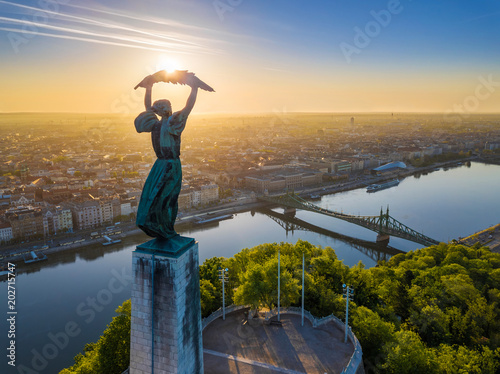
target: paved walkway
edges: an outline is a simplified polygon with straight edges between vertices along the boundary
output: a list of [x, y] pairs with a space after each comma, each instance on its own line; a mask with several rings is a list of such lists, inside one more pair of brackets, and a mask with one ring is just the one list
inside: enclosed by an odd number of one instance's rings
[[204, 354], [212, 355], [235, 361], [241, 363], [247, 364], [249, 365], [271, 370], [271, 371], [276, 372], [294, 374], [306, 374], [304, 373], [282, 368], [253, 360], [246, 359], [244, 358], [218, 352], [206, 349], [204, 349]]
[[203, 333], [204, 359], [205, 374], [224, 374], [229, 373], [248, 374], [252, 373], [265, 374], [288, 373], [298, 374], [306, 373], [311, 374], [340, 373], [349, 361], [354, 349], [351, 343], [343, 344], [344, 332], [333, 323], [328, 323], [315, 329], [306, 318], [302, 327], [300, 315], [281, 314], [282, 326], [264, 324], [262, 319], [246, 320], [243, 310], [226, 315], [226, 321], [219, 318], [206, 327]]

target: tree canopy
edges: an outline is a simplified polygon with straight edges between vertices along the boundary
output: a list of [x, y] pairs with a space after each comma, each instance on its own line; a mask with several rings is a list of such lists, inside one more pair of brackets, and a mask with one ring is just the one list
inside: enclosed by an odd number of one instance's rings
[[[300, 240], [295, 244], [285, 243], [263, 244], [240, 252], [228, 259], [218, 258], [218, 264], [229, 269], [235, 303], [270, 308], [277, 306], [277, 252], [281, 254], [281, 306], [301, 306], [301, 286], [302, 254], [305, 259], [305, 308], [318, 317], [334, 314], [342, 320], [345, 316], [345, 302], [342, 298], [342, 283], [350, 284], [355, 290], [350, 320], [353, 330], [362, 344], [364, 361], [367, 372], [421, 373], [443, 373], [470, 372], [495, 373], [500, 367], [500, 256], [481, 246], [468, 247], [454, 243], [441, 244], [395, 256], [386, 262], [379, 262], [376, 267], [365, 269], [362, 263], [349, 268], [338, 259], [333, 249], [316, 247]], [[211, 304], [215, 308], [220, 308], [219, 304]], [[206, 315], [213, 311], [204, 310]]]
[[[227, 268], [229, 277], [225, 287], [227, 305], [234, 303], [249, 305], [255, 308], [274, 308], [277, 303], [278, 250], [280, 254], [281, 293], [280, 306], [301, 306], [302, 255], [305, 260], [305, 308], [317, 317], [334, 314], [343, 320], [345, 316], [345, 302], [342, 298], [342, 284], [349, 284], [356, 290], [350, 309], [350, 323], [362, 346], [365, 372], [372, 373], [496, 373], [500, 368], [500, 255], [478, 245], [468, 247], [454, 243], [441, 244], [394, 256], [388, 262], [380, 262], [374, 267], [366, 270], [362, 263], [349, 268], [338, 259], [333, 249], [314, 246], [300, 239], [296, 244], [284, 243], [264, 244], [244, 249], [230, 258], [215, 257], [207, 260], [200, 267], [200, 281], [202, 316], [207, 316], [222, 306], [222, 288], [218, 273], [218, 268]], [[120, 374], [128, 364], [130, 324], [130, 301], [116, 310], [120, 314], [115, 317], [99, 341], [86, 346], [84, 352], [75, 357], [75, 365], [60, 374], [113, 373]]]
[[75, 364], [69, 368], [62, 370], [59, 374], [93, 374], [97, 373], [104, 374], [120, 374], [128, 368], [130, 360], [130, 336], [131, 304], [131, 300], [126, 300], [123, 304], [116, 309], [118, 315], [114, 317], [100, 338], [98, 342], [85, 345], [83, 354], [78, 354], [75, 358]]

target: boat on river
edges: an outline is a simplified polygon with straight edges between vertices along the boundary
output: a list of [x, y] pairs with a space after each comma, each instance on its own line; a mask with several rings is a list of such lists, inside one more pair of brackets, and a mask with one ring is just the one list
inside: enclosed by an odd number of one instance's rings
[[8, 271], [7, 265], [0, 265], [0, 279], [4, 277], [8, 277], [7, 276], [9, 273], [9, 269]]
[[368, 191], [366, 192], [373, 192], [381, 190], [387, 188], [391, 187], [396, 186], [400, 183], [398, 179], [394, 179], [394, 180], [379, 184], [373, 184], [368, 186], [366, 190]]
[[101, 244], [105, 246], [120, 243], [121, 241], [121, 239], [116, 239], [114, 240], [109, 237], [110, 236], [104, 235], [103, 234], [103, 238], [106, 240]]
[[30, 253], [29, 254], [25, 254], [23, 257], [25, 263], [31, 263], [40, 261], [47, 260], [47, 256], [43, 253], [41, 252], [35, 253], [34, 251], [30, 251]]

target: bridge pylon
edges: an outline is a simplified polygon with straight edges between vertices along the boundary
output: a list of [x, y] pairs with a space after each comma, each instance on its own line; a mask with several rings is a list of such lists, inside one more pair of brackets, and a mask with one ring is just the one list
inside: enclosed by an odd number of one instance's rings
[[387, 229], [389, 225], [389, 221], [390, 217], [389, 212], [389, 206], [387, 206], [387, 208], [386, 213], [383, 213], [383, 208], [381, 207], [379, 219], [379, 223], [378, 234], [376, 240], [378, 242], [383, 242], [387, 241], [387, 243], [390, 239], [390, 235], [388, 234], [387, 233]]

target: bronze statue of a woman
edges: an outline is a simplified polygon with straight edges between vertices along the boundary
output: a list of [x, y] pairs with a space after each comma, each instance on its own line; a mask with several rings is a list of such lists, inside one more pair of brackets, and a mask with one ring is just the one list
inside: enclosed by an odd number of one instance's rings
[[[146, 88], [145, 99], [146, 111], [139, 114], [135, 121], [136, 132], [151, 132], [152, 143], [157, 159], [148, 176], [143, 189], [137, 213], [137, 226], [150, 236], [161, 239], [169, 239], [178, 235], [174, 229], [178, 208], [178, 196], [180, 192], [182, 183], [182, 176], [181, 163], [179, 158], [180, 154], [181, 135], [186, 125], [187, 119], [195, 103], [199, 87], [209, 91], [214, 91], [191, 73], [184, 71], [179, 71], [169, 75], [164, 70], [144, 78], [145, 79], [135, 87], [142, 87]], [[185, 107], [180, 111], [172, 113], [171, 103], [167, 100], [158, 100], [151, 105], [152, 86], [159, 81], [186, 84], [192, 87]]]

